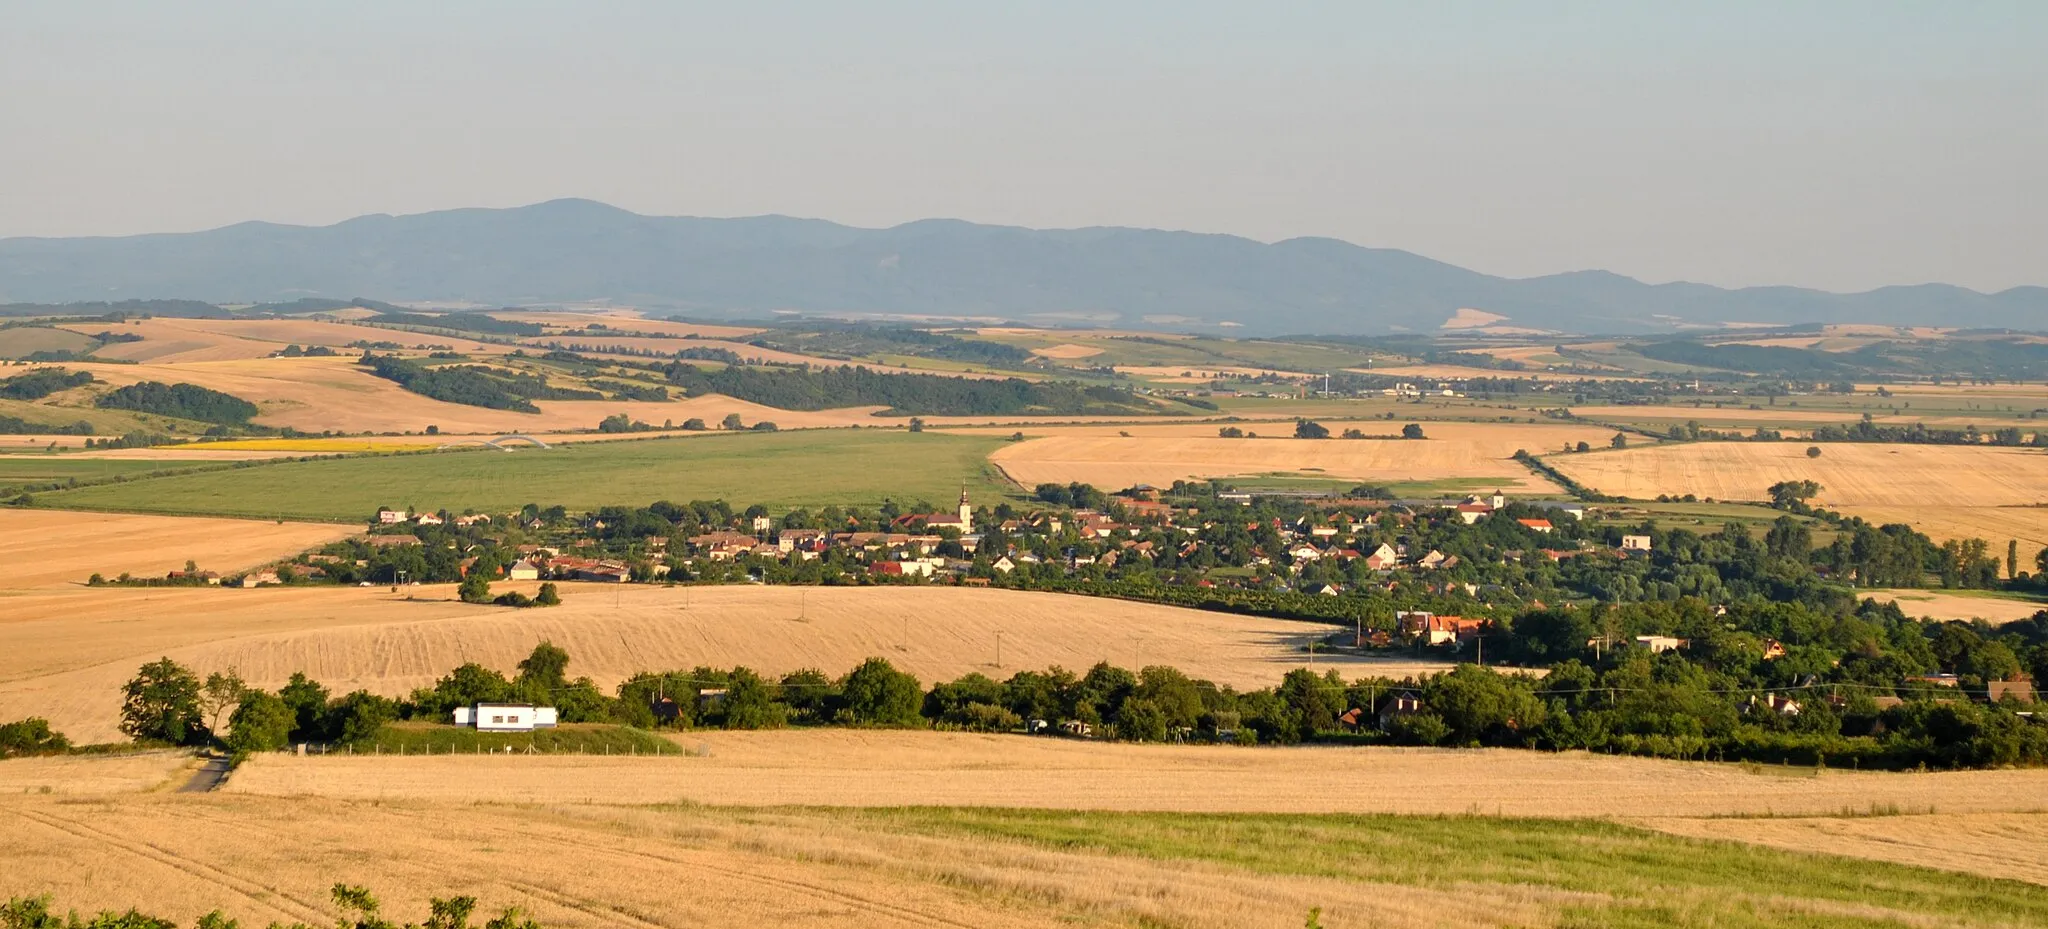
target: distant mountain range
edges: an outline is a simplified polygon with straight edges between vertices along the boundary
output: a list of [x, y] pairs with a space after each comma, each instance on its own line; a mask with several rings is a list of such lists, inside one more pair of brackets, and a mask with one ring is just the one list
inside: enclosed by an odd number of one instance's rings
[[529, 305], [603, 301], [704, 318], [755, 318], [778, 312], [840, 316], [909, 316], [1257, 334], [1362, 334], [1433, 331], [1466, 307], [1507, 318], [1496, 325], [1584, 333], [1646, 333], [1733, 322], [1781, 324], [1845, 322], [2034, 329], [2048, 319], [2048, 288], [2031, 286], [1987, 294], [1944, 284], [1892, 287], [1851, 295], [1788, 287], [1728, 289], [1685, 283], [1653, 285], [1598, 270], [1515, 280], [1482, 274], [1399, 250], [1365, 248], [1321, 237], [1266, 244], [1233, 236], [1123, 228], [1040, 230], [931, 219], [879, 230], [777, 216], [729, 219], [644, 216], [588, 200], [559, 200], [513, 209], [463, 209], [404, 216], [370, 215], [319, 228], [252, 222], [202, 232], [107, 238], [0, 238], [0, 303], [173, 298], [239, 303], [367, 296], [394, 301]]

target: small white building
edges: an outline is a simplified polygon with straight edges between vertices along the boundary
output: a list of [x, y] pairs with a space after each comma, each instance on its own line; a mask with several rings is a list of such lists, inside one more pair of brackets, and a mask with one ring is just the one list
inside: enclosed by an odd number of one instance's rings
[[508, 568], [508, 580], [537, 580], [541, 573], [539, 566], [532, 561], [521, 559]]
[[1647, 535], [1624, 535], [1622, 539], [1621, 551], [1637, 551], [1648, 552], [1652, 550], [1652, 538]]
[[472, 726], [480, 731], [525, 732], [540, 728], [551, 728], [557, 726], [557, 712], [556, 708], [523, 704], [479, 703], [471, 707], [457, 707], [453, 713], [453, 724]]
[[377, 514], [379, 523], [385, 525], [391, 525], [404, 522], [409, 518], [409, 514], [403, 510], [380, 509]]

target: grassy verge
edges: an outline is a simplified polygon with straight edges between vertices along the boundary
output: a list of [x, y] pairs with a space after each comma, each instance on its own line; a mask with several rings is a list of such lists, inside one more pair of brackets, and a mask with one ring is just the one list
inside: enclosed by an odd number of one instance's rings
[[906, 504], [921, 500], [942, 504], [957, 497], [963, 485], [980, 500], [991, 500], [1016, 492], [986, 460], [1003, 441], [1001, 437], [852, 429], [730, 434], [564, 445], [548, 450], [476, 451], [318, 459], [179, 475], [38, 494], [37, 505], [163, 513], [343, 520], [364, 519], [380, 506], [509, 513], [530, 502], [582, 510], [608, 505], [640, 506], [656, 500], [724, 499], [738, 503], [762, 503], [774, 509], [833, 504], [873, 506], [890, 497]]
[[1260, 874], [1308, 876], [1515, 897], [1533, 888], [1567, 893], [1560, 926], [1836, 927], [1882, 925], [2048, 925], [2048, 886], [1820, 854], [1804, 854], [1730, 842], [1685, 839], [1598, 821], [1451, 817], [1084, 813], [1053, 811], [919, 808], [828, 813], [889, 830], [1166, 861], [1197, 862]]
[[630, 755], [685, 754], [678, 744], [646, 731], [610, 724], [572, 724], [524, 733], [482, 732], [468, 727], [427, 723], [395, 723], [382, 726], [373, 737], [351, 744], [356, 754], [460, 754], [513, 751], [552, 754]]

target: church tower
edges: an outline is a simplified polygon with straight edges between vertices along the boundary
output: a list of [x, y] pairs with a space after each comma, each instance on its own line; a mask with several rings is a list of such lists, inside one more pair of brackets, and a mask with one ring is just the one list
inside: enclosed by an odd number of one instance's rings
[[961, 533], [967, 534], [972, 532], [972, 509], [966, 488], [963, 486], [959, 501], [958, 514]]

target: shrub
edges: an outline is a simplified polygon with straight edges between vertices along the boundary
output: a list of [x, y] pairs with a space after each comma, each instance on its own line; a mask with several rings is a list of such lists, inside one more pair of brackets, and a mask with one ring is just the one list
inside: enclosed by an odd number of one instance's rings
[[70, 746], [69, 740], [62, 734], [52, 730], [47, 720], [40, 717], [30, 717], [25, 719], [0, 725], [0, 759], [30, 755], [56, 753], [67, 750]]
[[251, 691], [246, 694], [230, 719], [231, 731], [225, 742], [231, 750], [237, 753], [280, 750], [287, 745], [297, 722], [296, 712], [278, 696], [262, 691]]

